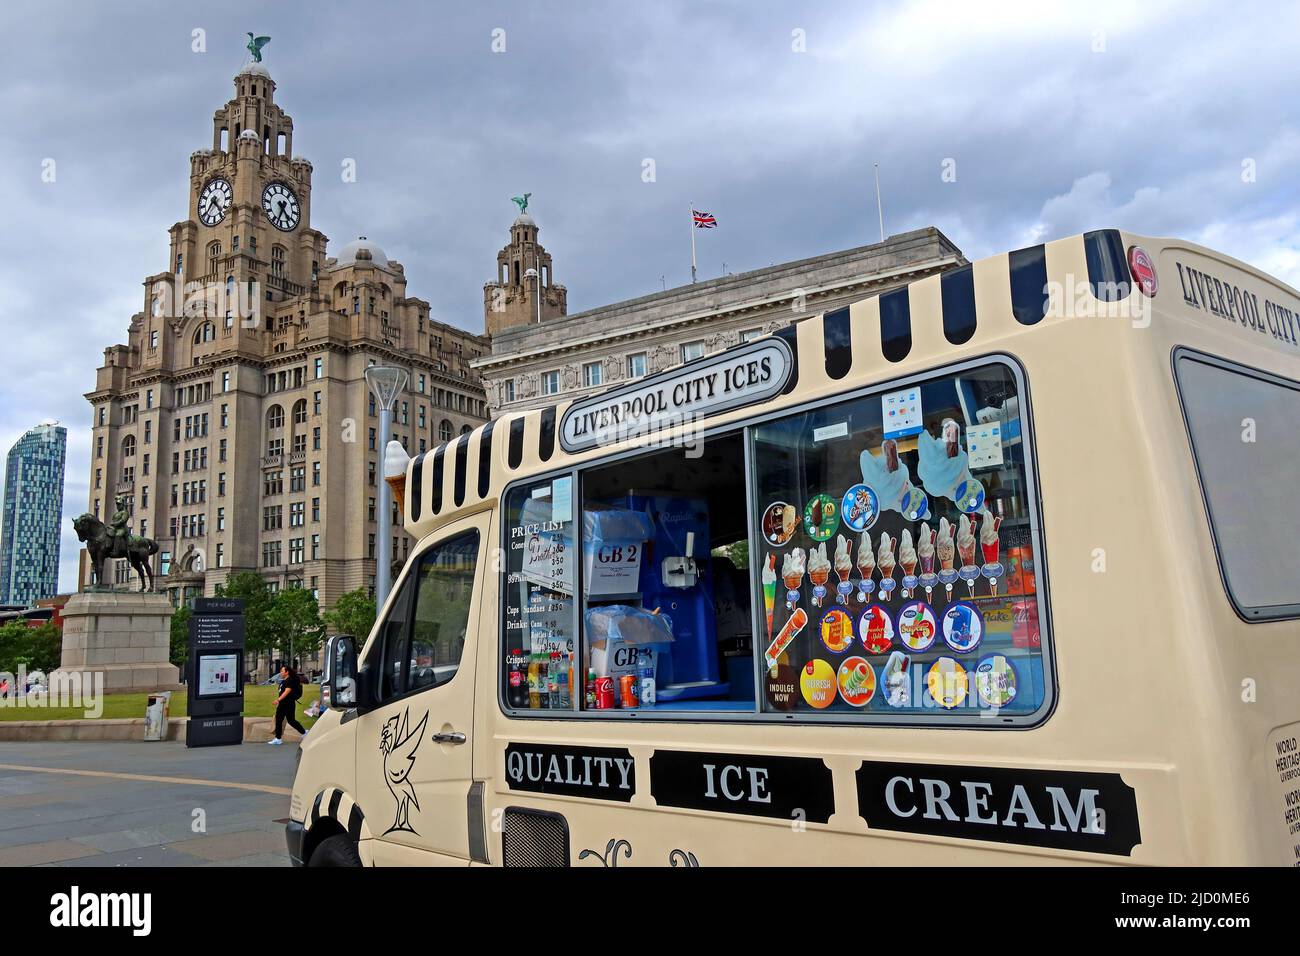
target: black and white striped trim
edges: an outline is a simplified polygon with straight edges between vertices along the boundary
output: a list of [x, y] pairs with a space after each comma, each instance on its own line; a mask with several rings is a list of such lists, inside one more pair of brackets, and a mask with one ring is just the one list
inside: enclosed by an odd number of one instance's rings
[[329, 818], [338, 823], [355, 842], [371, 839], [372, 835], [367, 825], [360, 807], [352, 797], [339, 788], [326, 788], [317, 794], [304, 824], [305, 830], [309, 831], [322, 819]]

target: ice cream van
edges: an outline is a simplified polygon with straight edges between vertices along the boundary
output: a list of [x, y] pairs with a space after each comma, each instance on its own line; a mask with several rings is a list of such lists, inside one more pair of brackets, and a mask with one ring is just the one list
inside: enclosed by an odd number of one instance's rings
[[770, 335], [570, 403], [504, 416], [388, 472], [415, 547], [367, 637], [332, 637], [323, 688], [329, 706], [300, 751], [287, 835], [293, 861], [309, 865], [718, 866], [753, 864], [1132, 864], [1295, 865], [1300, 862], [1300, 495], [1300, 294], [1248, 265], [1186, 242], [1101, 230], [981, 260], [827, 314], [811, 314]]

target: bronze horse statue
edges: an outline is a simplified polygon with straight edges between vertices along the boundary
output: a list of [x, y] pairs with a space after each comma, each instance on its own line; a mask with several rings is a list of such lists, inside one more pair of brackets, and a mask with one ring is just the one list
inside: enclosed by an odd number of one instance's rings
[[104, 586], [103, 568], [104, 562], [109, 559], [127, 559], [139, 577], [141, 592], [153, 590], [153, 573], [148, 559], [160, 550], [157, 541], [136, 535], [125, 537], [110, 535], [107, 526], [101, 521], [89, 513], [84, 513], [72, 521], [79, 540], [85, 543], [89, 555], [92, 572], [92, 584]]

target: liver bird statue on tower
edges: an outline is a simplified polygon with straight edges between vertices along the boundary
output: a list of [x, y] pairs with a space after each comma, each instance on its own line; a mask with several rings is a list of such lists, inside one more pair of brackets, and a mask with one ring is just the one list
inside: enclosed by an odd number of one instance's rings
[[245, 45], [250, 54], [252, 62], [262, 62], [261, 50], [272, 39], [268, 36], [263, 36], [255, 37], [253, 33], [248, 32], [249, 42]]

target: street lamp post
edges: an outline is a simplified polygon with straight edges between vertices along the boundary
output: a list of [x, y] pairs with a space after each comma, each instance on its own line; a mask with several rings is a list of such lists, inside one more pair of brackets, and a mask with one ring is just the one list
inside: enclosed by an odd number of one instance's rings
[[[379, 406], [379, 425], [380, 439], [377, 444], [380, 455], [387, 446], [392, 428], [392, 413], [398, 394], [404, 389], [408, 379], [407, 370], [398, 367], [373, 365], [364, 370], [365, 379]], [[378, 491], [378, 540], [376, 550], [375, 598], [377, 609], [381, 609], [389, 591], [391, 574], [390, 543], [392, 534], [391, 491], [387, 482], [380, 480]], [[382, 468], [382, 460], [377, 460], [377, 470]]]

